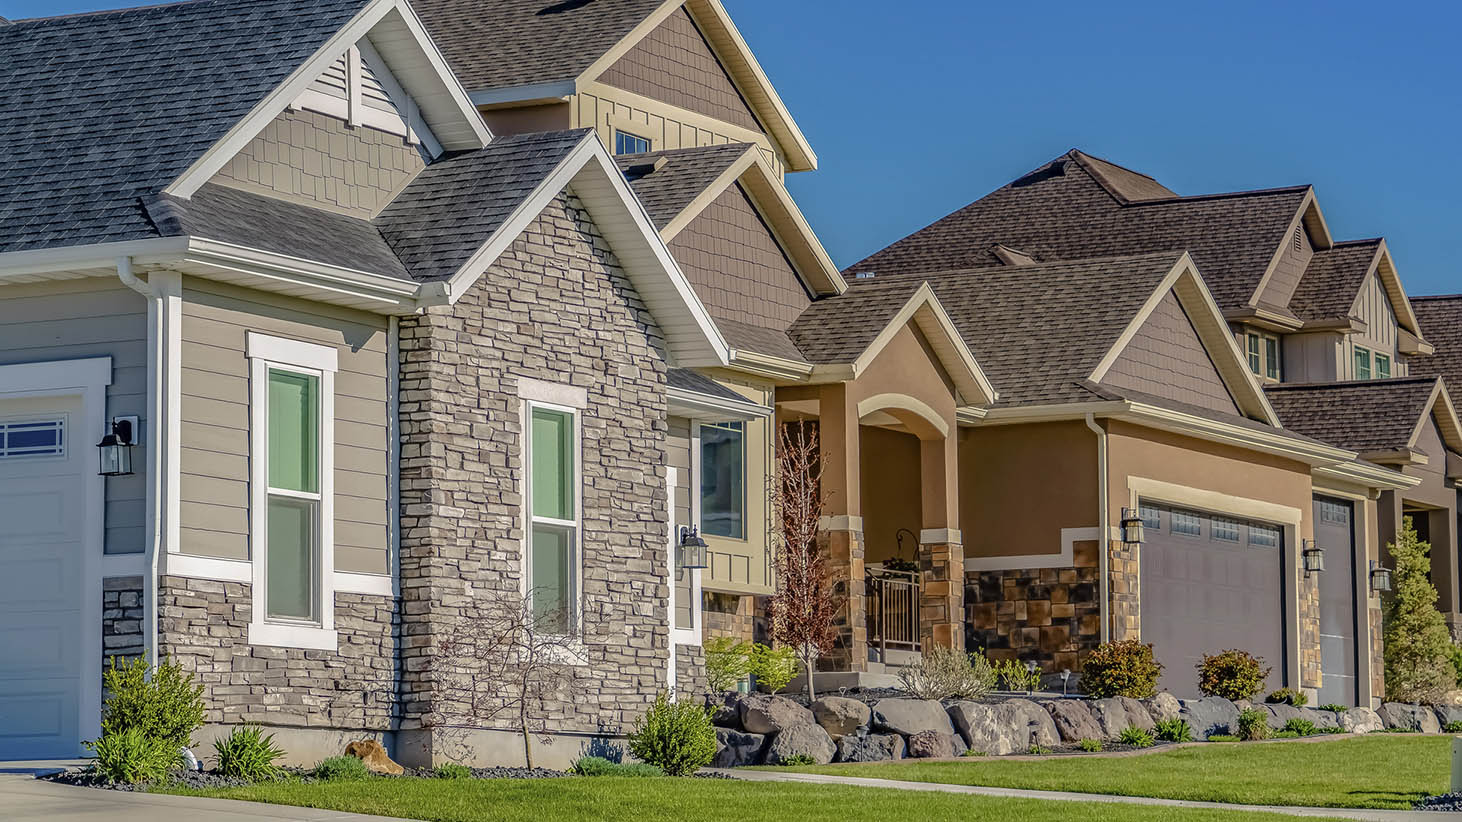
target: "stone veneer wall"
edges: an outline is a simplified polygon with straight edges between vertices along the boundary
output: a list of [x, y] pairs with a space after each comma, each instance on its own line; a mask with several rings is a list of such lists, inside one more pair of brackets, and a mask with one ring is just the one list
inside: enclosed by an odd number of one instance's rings
[[1025, 569], [968, 572], [965, 580], [966, 650], [984, 650], [992, 660], [1037, 660], [1047, 673], [1079, 669], [1084, 653], [1097, 646], [1100, 639], [1100, 610], [1098, 600], [1097, 542], [1076, 542], [1073, 568]]
[[754, 596], [709, 592], [703, 594], [703, 616], [706, 637], [726, 636], [745, 641], [767, 641], [764, 608], [758, 606], [758, 598]]
[[103, 671], [107, 668], [114, 657], [121, 662], [141, 657], [145, 650], [143, 629], [144, 612], [143, 597], [143, 579], [139, 576], [108, 578], [103, 581], [102, 626], [102, 651]]
[[165, 576], [160, 581], [160, 652], [196, 675], [205, 688], [206, 722], [231, 725], [246, 722], [277, 726], [381, 732], [391, 730], [396, 713], [394, 605], [390, 597], [336, 593], [334, 615], [340, 643], [336, 652], [248, 645], [246, 630], [252, 614], [251, 586], [247, 584]]
[[707, 692], [707, 681], [704, 652], [702, 646], [678, 646], [676, 658], [676, 692], [679, 697], [693, 699], [699, 697]]
[[1323, 676], [1320, 631], [1320, 598], [1318, 577], [1304, 578], [1303, 573], [1299, 582], [1299, 683], [1302, 688], [1320, 688]]
[[1369, 601], [1368, 614], [1370, 638], [1371, 678], [1373, 700], [1378, 702], [1384, 698], [1385, 694], [1383, 618], [1383, 612], [1376, 596], [1368, 596]]
[[[518, 385], [522, 377], [586, 388], [589, 406], [582, 411], [581, 599], [587, 664], [576, 668], [574, 693], [564, 693], [549, 706], [549, 727], [553, 732], [611, 735], [626, 732], [665, 685], [668, 672], [667, 498], [665, 477], [667, 430], [666, 357], [661, 333], [579, 200], [562, 195], [550, 204], [474, 286], [453, 306], [434, 307], [400, 322], [402, 466], [401, 585], [403, 600], [403, 732], [413, 733], [429, 725], [433, 706], [431, 651], [435, 642], [477, 607], [518, 598], [525, 536], [522, 524], [523, 431]], [[429, 759], [432, 733], [414, 734]]]
[[1109, 614], [1111, 621], [1111, 638], [1116, 641], [1140, 638], [1141, 613], [1140, 604], [1140, 546], [1131, 546], [1114, 540], [1109, 543], [1109, 595], [1111, 599]]

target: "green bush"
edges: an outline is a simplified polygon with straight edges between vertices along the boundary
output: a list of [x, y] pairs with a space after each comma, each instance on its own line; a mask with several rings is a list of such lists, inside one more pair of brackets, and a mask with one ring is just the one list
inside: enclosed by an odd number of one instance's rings
[[371, 773], [362, 760], [352, 756], [337, 756], [322, 760], [313, 770], [311, 775], [315, 778], [322, 781], [350, 781], [363, 780], [370, 777]]
[[1343, 713], [1349, 710], [1349, 706], [1339, 704], [1329, 703], [1323, 705], [1317, 706], [1317, 710], [1334, 712], [1337, 713]]
[[193, 745], [192, 734], [202, 727], [204, 718], [203, 685], [195, 683], [193, 677], [174, 662], [166, 659], [153, 671], [141, 657], [130, 662], [113, 657], [103, 675], [103, 688], [107, 695], [102, 713], [101, 730], [103, 738], [135, 728], [147, 738], [166, 742], [174, 752]]
[[1213, 734], [1208, 737], [1206, 741], [1213, 742], [1239, 742], [1240, 738], [1236, 735], [1220, 734]]
[[1369, 733], [1407, 734], [1421, 733], [1418, 729], [1410, 727], [1405, 727], [1400, 726], [1396, 727], [1378, 729]]
[[1303, 692], [1288, 688], [1282, 688], [1270, 693], [1266, 698], [1266, 703], [1273, 704], [1287, 704], [1296, 707], [1302, 707], [1306, 705], [1308, 701], [1307, 697]]
[[1419, 540], [1409, 517], [1405, 517], [1401, 534], [1390, 548], [1393, 559], [1393, 593], [1385, 598], [1383, 619], [1384, 673], [1387, 701], [1430, 703], [1457, 686], [1457, 673], [1453, 665], [1453, 647], [1447, 626], [1436, 606], [1438, 594], [1430, 579], [1431, 570], [1430, 545]]
[[977, 699], [988, 694], [995, 686], [996, 672], [982, 653], [967, 654], [962, 651], [935, 645], [924, 652], [917, 664], [902, 667], [898, 676], [903, 688], [916, 698], [932, 700], [951, 698]]
[[1084, 663], [1080, 683], [1084, 692], [1094, 698], [1124, 696], [1139, 699], [1149, 698], [1156, 694], [1156, 683], [1164, 667], [1154, 659], [1152, 645], [1133, 640], [1102, 643], [1088, 655]]
[[1302, 735], [1294, 731], [1282, 730], [1273, 733], [1270, 738], [1275, 739], [1293, 739], [1298, 738]]
[[1031, 692], [1040, 690], [1042, 683], [1042, 670], [1038, 667], [1033, 671], [1029, 670], [1025, 664], [1017, 660], [1011, 659], [1002, 661], [993, 665], [993, 672], [1004, 685], [1005, 690]]
[[1180, 743], [1193, 741], [1192, 728], [1186, 720], [1177, 717], [1159, 720], [1155, 723], [1156, 739], [1171, 742]]
[[655, 777], [664, 776], [664, 772], [659, 768], [645, 763], [617, 763], [598, 756], [585, 756], [576, 761], [572, 770], [576, 775], [590, 777], [610, 776], [633, 777]]
[[1219, 697], [1233, 701], [1251, 699], [1261, 691], [1271, 668], [1263, 667], [1263, 660], [1241, 650], [1229, 649], [1215, 655], [1204, 655], [1201, 662], [1196, 666], [1199, 672], [1198, 686], [1205, 696]]
[[774, 648], [757, 642], [752, 648], [750, 654], [750, 671], [755, 678], [759, 686], [765, 687], [770, 693], [776, 693], [785, 687], [796, 675], [799, 669], [799, 662], [793, 648], [789, 646]]
[[1047, 755], [1052, 753], [1052, 749], [1039, 744], [1032, 744], [1028, 750], [1028, 755]]
[[474, 775], [472, 769], [464, 765], [457, 763], [448, 762], [437, 765], [433, 772], [434, 777], [439, 779], [456, 780], [473, 778]]
[[1462, 645], [1454, 644], [1450, 646], [1449, 654], [1450, 660], [1452, 665], [1457, 686], [1462, 688]]
[[1142, 748], [1151, 747], [1155, 742], [1152, 732], [1135, 726], [1128, 726], [1120, 732], [1118, 740], [1124, 744]]
[[1326, 732], [1316, 726], [1314, 722], [1308, 719], [1297, 717], [1293, 717], [1288, 719], [1282, 729], [1285, 732], [1292, 732], [1300, 736], [1310, 736], [1324, 733]]
[[90, 746], [95, 755], [92, 765], [93, 772], [109, 783], [137, 784], [162, 781], [181, 760], [181, 748], [167, 740], [149, 737], [140, 729], [135, 727], [105, 735]]
[[230, 735], [214, 742], [218, 772], [227, 777], [252, 781], [263, 781], [275, 778], [280, 770], [273, 763], [284, 755], [284, 751], [273, 744], [273, 734], [265, 735], [259, 726], [243, 725], [233, 729]]
[[672, 702], [665, 692], [661, 692], [647, 713], [637, 723], [633, 733], [628, 738], [629, 751], [637, 758], [657, 767], [669, 776], [684, 776], [692, 774], [712, 761], [717, 751], [717, 743], [709, 712], [701, 706], [691, 702]]
[[706, 661], [707, 687], [712, 694], [719, 695], [732, 690], [752, 671], [751, 649], [746, 642], [725, 636], [718, 636], [706, 640], [703, 645]]
[[1442, 732], [1450, 734], [1462, 734], [1462, 721], [1453, 720], [1443, 724], [1442, 727]]
[[971, 748], [970, 748], [961, 752], [960, 757], [983, 757], [988, 756], [988, 752]]
[[1085, 752], [1092, 753], [1101, 752], [1103, 749], [1103, 743], [1097, 739], [1088, 738], [1081, 740], [1078, 744], [1079, 749]]
[[1240, 711], [1238, 721], [1238, 737], [1244, 741], [1256, 741], [1265, 739], [1269, 736], [1268, 715], [1266, 711], [1256, 708], [1249, 708]]
[[806, 754], [796, 754], [781, 760], [780, 765], [786, 767], [795, 767], [808, 766], [817, 764], [815, 759], [811, 756]]

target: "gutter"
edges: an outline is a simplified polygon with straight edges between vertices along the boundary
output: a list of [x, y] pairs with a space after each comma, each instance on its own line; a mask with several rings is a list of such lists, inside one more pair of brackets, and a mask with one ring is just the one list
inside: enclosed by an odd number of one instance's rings
[[1099, 578], [1098, 582], [1099, 598], [1100, 642], [1105, 643], [1110, 640], [1109, 606], [1109, 554], [1110, 534], [1109, 519], [1107, 433], [1096, 423], [1094, 413], [1088, 412], [1085, 416], [1085, 425], [1097, 435], [1099, 515]]
[[116, 259], [117, 276], [124, 285], [140, 294], [149, 301], [147, 400], [148, 471], [147, 494], [151, 525], [150, 534], [144, 545], [146, 574], [143, 583], [144, 643], [147, 665], [155, 670], [159, 662], [158, 639], [158, 606], [160, 550], [162, 546], [165, 502], [162, 481], [163, 458], [161, 413], [165, 400], [159, 372], [167, 348], [159, 333], [162, 314], [161, 297], [148, 283], [139, 279], [132, 270], [132, 257], [122, 256]]

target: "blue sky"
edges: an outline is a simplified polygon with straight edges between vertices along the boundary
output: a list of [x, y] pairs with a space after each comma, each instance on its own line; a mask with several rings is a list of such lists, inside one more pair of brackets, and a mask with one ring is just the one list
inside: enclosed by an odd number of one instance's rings
[[[1462, 170], [1455, 153], [1462, 130], [1462, 59], [1453, 39], [1462, 22], [1462, 3], [1386, 2], [1127, 1], [1115, 3], [825, 0], [724, 0], [820, 157], [821, 171], [789, 176], [788, 185], [839, 265], [847, 265], [1074, 147], [1150, 174], [1179, 193], [1190, 194], [1313, 183], [1333, 233], [1342, 240], [1385, 235], [1411, 294], [1462, 292], [1462, 266], [1455, 258]], [[0, 14], [14, 18], [138, 4], [103, 0], [0, 0]]]

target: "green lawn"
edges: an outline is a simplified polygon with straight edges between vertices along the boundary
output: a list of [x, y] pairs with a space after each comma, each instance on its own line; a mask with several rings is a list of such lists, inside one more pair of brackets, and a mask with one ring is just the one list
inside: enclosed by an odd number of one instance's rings
[[818, 766], [791, 769], [816, 773], [925, 782], [1139, 796], [1232, 803], [1365, 808], [1409, 808], [1415, 799], [1447, 791], [1449, 783], [1451, 738], [1402, 735], [1371, 735], [1321, 742], [1230, 743], [1196, 746], [1132, 757], [1063, 757], [1042, 761], [972, 758], [955, 762], [907, 762]]
[[851, 787], [665, 778], [575, 777], [549, 780], [466, 780], [392, 779], [316, 784], [284, 783], [210, 791], [201, 795], [442, 822], [570, 822], [581, 820], [613, 822], [785, 822], [887, 822], [898, 819], [998, 822], [1069, 822], [1074, 819], [1100, 819], [1115, 822], [1233, 822], [1255, 819], [1283, 822], [1287, 817], [1207, 810], [1004, 799]]

